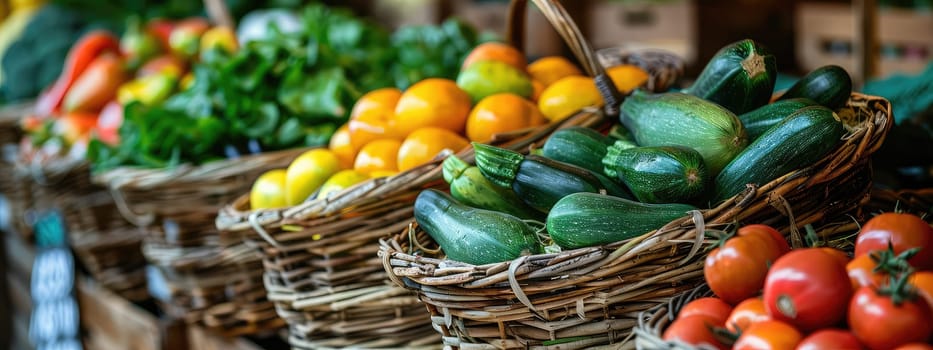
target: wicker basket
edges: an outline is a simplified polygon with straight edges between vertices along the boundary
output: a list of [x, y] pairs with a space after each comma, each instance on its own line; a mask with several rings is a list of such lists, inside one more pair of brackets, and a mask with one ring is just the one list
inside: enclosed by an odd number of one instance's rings
[[262, 283], [262, 257], [252, 248], [245, 245], [243, 235], [235, 232], [219, 232], [214, 225], [216, 214], [221, 207], [249, 189], [253, 182], [261, 173], [273, 169], [286, 167], [292, 160], [307, 149], [292, 149], [209, 163], [199, 166], [183, 165], [169, 169], [143, 169], [124, 167], [94, 175], [94, 181], [108, 187], [121, 214], [145, 232], [142, 248], [147, 261], [155, 268], [157, 278], [167, 286], [167, 293], [159, 295], [159, 300], [166, 312], [174, 317], [183, 318], [190, 323], [202, 325], [217, 333], [228, 336], [265, 333], [282, 327], [285, 323], [276, 315], [273, 304], [266, 299]]
[[[377, 253], [380, 241], [402, 230], [413, 218], [412, 205], [417, 194], [424, 188], [448, 188], [441, 175], [441, 158], [433, 162], [389, 178], [374, 179], [323, 199], [317, 199], [292, 208], [273, 210], [248, 211], [248, 199], [245, 195], [219, 213], [216, 225], [224, 231], [248, 231], [255, 237], [252, 242], [264, 252], [265, 283], [269, 299], [276, 303], [278, 312], [290, 325], [290, 344], [299, 349], [364, 348], [439, 348], [441, 340], [430, 327], [431, 321], [415, 294], [390, 283]], [[604, 112], [593, 107], [555, 124], [496, 136], [492, 143], [502, 147], [525, 152], [548, 137], [554, 130], [574, 125], [595, 126], [605, 124]], [[679, 59], [669, 54], [654, 54], [653, 58], [637, 60], [650, 74], [651, 87], [664, 91], [681, 75], [683, 67]], [[510, 10], [510, 40], [515, 47], [522, 48], [525, 1], [513, 1]], [[588, 74], [597, 78], [600, 85], [611, 84], [592, 55], [577, 54]], [[575, 37], [564, 36], [576, 53], [584, 52]], [[470, 162], [473, 158], [472, 148], [467, 148], [457, 155]], [[554, 22], [559, 31], [566, 30], [567, 21]], [[606, 106], [619, 106], [615, 101]]]
[[[794, 246], [801, 246], [798, 230], [806, 224], [824, 224], [826, 219], [852, 212], [867, 201], [871, 185], [869, 156], [881, 144], [892, 121], [889, 104], [881, 98], [853, 94], [842, 114], [857, 118], [857, 126], [848, 133], [843, 144], [831, 154], [812, 166], [792, 172], [759, 188], [752, 187], [716, 208], [692, 212], [692, 217], [676, 220], [659, 229], [633, 239], [604, 246], [568, 250], [560, 253], [525, 256], [512, 261], [476, 266], [443, 259], [432, 240], [414, 226], [393, 239], [383, 243], [380, 253], [386, 270], [396, 284], [416, 291], [431, 313], [435, 328], [444, 335], [445, 344], [454, 348], [545, 348], [549, 342], [571, 341], [561, 345], [563, 349], [576, 349], [613, 344], [627, 348], [638, 313], [695, 287], [703, 282], [703, 249], [711, 243], [696, 233], [737, 222], [766, 223], [789, 235]], [[851, 227], [820, 231], [827, 240]]]
[[81, 263], [98, 283], [130, 301], [144, 301], [149, 299], [145, 271], [146, 262], [142, 254], [141, 245], [143, 234], [141, 230], [132, 226], [120, 216], [110, 194], [104, 190], [99, 190], [87, 195], [68, 198], [56, 205], [61, 209], [68, 227], [69, 242]]
[[899, 190], [872, 188], [871, 199], [864, 209], [870, 214], [895, 211], [911, 213], [924, 217], [928, 221], [933, 220], [933, 188], [907, 189]]
[[[841, 145], [814, 165], [794, 171], [760, 187], [752, 186], [715, 208], [693, 212], [690, 216], [669, 223], [662, 228], [632, 239], [607, 245], [563, 251], [559, 253], [532, 255], [500, 263], [477, 266], [444, 259], [434, 242], [414, 224], [397, 236], [382, 243], [380, 253], [385, 269], [395, 284], [416, 291], [431, 313], [434, 328], [442, 334], [446, 347], [465, 349], [547, 349], [558, 345], [562, 349], [603, 348], [633, 348], [632, 331], [639, 313], [697, 286], [703, 282], [703, 249], [711, 244], [702, 237], [707, 227], [721, 227], [737, 222], [767, 223], [789, 235], [794, 246], [801, 246], [799, 228], [812, 223], [818, 226], [832, 218], [852, 212], [867, 201], [871, 184], [870, 155], [879, 148], [893, 122], [890, 103], [881, 98], [854, 93], [839, 114], [849, 130]], [[828, 230], [826, 234], [837, 233], [843, 230]]]
[[27, 184], [22, 183], [18, 179], [14, 170], [18, 154], [18, 145], [22, 135], [22, 131], [19, 126], [19, 120], [30, 108], [29, 104], [5, 107], [0, 112], [0, 193], [6, 199], [9, 212], [10, 229], [18, 233], [22, 236], [28, 238], [30, 233], [24, 219], [26, 210], [30, 205], [31, 201], [30, 189]]

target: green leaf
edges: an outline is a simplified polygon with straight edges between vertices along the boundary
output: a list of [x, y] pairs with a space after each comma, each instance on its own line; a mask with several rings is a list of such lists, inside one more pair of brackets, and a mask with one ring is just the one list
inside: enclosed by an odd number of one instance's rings
[[271, 135], [273, 139], [264, 139], [264, 145], [277, 146], [292, 145], [296, 143], [304, 137], [304, 131], [298, 119], [294, 118], [287, 118], [284, 123], [281, 124], [275, 134]]
[[337, 124], [333, 123], [324, 123], [305, 128], [305, 146], [311, 147], [326, 146], [329, 142], [330, 138], [337, 129]]
[[306, 120], [331, 120], [344, 121], [349, 109], [342, 103], [343, 90], [341, 89], [346, 79], [341, 68], [331, 68], [316, 73], [307, 78], [299, 75], [291, 75], [283, 82], [278, 95], [278, 101], [290, 111]]

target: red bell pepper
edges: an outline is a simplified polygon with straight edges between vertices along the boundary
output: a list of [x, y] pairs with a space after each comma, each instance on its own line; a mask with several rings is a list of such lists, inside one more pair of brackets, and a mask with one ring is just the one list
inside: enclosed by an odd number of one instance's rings
[[39, 96], [36, 107], [36, 113], [41, 117], [46, 117], [60, 111], [65, 95], [73, 84], [95, 59], [103, 53], [108, 52], [118, 53], [120, 47], [118, 38], [107, 31], [93, 31], [82, 37], [69, 51], [62, 73], [53, 85]]
[[68, 90], [61, 106], [62, 111], [70, 113], [74, 112], [97, 113], [110, 101], [114, 99], [119, 88], [128, 78], [124, 60], [119, 56], [110, 53], [106, 53], [96, 58], [74, 82]]

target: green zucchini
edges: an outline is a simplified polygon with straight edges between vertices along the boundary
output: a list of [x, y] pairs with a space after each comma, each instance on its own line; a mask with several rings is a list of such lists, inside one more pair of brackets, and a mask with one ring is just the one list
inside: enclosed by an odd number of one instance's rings
[[686, 92], [719, 104], [736, 114], [741, 114], [752, 110], [768, 103], [774, 90], [777, 75], [776, 58], [760, 45], [752, 40], [745, 39], [726, 46], [719, 50], [707, 64], [696, 81]]
[[852, 92], [852, 83], [851, 78], [844, 68], [834, 65], [828, 65], [813, 70], [789, 88], [778, 100], [783, 100], [795, 98], [808, 98], [819, 104], [834, 110], [844, 106]]
[[687, 202], [704, 193], [709, 178], [701, 155], [693, 149], [681, 146], [635, 147], [619, 147], [609, 146], [607, 155], [603, 160], [608, 175], [616, 177], [625, 184], [639, 201], [647, 203], [664, 203]]
[[710, 176], [714, 176], [739, 153], [747, 146], [746, 131], [734, 113], [716, 104], [692, 95], [676, 92], [657, 94], [650, 94], [637, 90], [621, 104], [620, 120], [628, 129], [632, 131], [638, 145], [645, 146], [661, 146], [680, 145], [692, 148], [702, 155]]
[[804, 107], [817, 105], [817, 103], [807, 98], [793, 98], [774, 102], [738, 116], [744, 127], [750, 142], [756, 139], [762, 134], [775, 125], [794, 112]]
[[607, 244], [632, 238], [660, 228], [672, 221], [688, 215], [688, 211], [699, 209], [688, 204], [646, 204], [611, 196], [589, 193], [576, 193], [564, 197], [554, 205], [547, 218], [546, 226], [551, 239], [562, 248], [568, 249]]
[[605, 156], [607, 147], [613, 144], [613, 140], [606, 136], [592, 129], [578, 126], [557, 130], [548, 139], [542, 147], [542, 155], [547, 158], [574, 165], [596, 172], [602, 172], [602, 158]]
[[414, 214], [418, 225], [436, 241], [449, 259], [476, 265], [488, 264], [511, 260], [523, 255], [541, 253], [541, 248], [534, 229], [522, 220], [512, 215], [496, 211], [474, 208], [460, 203], [445, 193], [432, 189], [426, 189], [419, 194], [414, 204]]
[[606, 187], [594, 173], [582, 168], [543, 157], [532, 155], [524, 156], [516, 152], [484, 144], [474, 143], [476, 162], [477, 166], [485, 177], [497, 185], [510, 188], [527, 204], [535, 209], [546, 212], [561, 198], [571, 193], [584, 192], [596, 192], [604, 191], [612, 195], [623, 196], [627, 193], [619, 193], [612, 189]]
[[832, 151], [839, 142], [846, 131], [836, 114], [831, 110], [823, 106], [810, 106], [798, 110], [760, 136], [720, 172], [715, 181], [714, 203], [718, 203], [739, 193], [746, 188], [746, 184], [763, 185], [798, 168], [811, 165]]
[[462, 203], [476, 208], [499, 211], [513, 215], [523, 219], [532, 219], [539, 220], [543, 218], [544, 214], [528, 206], [510, 189], [496, 185], [485, 178], [476, 166], [471, 166], [455, 155], [451, 155], [443, 161], [442, 166], [444, 179], [450, 186], [450, 192], [451, 196]]

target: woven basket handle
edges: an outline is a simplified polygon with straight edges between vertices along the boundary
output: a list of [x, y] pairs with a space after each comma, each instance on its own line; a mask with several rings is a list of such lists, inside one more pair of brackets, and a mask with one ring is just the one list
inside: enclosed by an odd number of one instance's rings
[[203, 0], [204, 6], [210, 20], [213, 23], [220, 26], [225, 26], [234, 30], [234, 21], [224, 0]]
[[[615, 116], [619, 113], [618, 108], [624, 97], [617, 89], [598, 61], [594, 51], [566, 10], [557, 0], [531, 0], [563, 39], [581, 64], [587, 75], [594, 78], [596, 85], [604, 99], [604, 110], [608, 116]], [[507, 31], [506, 36], [512, 45], [520, 50], [524, 49], [524, 37], [527, 0], [513, 0], [510, 4], [507, 23]]]

